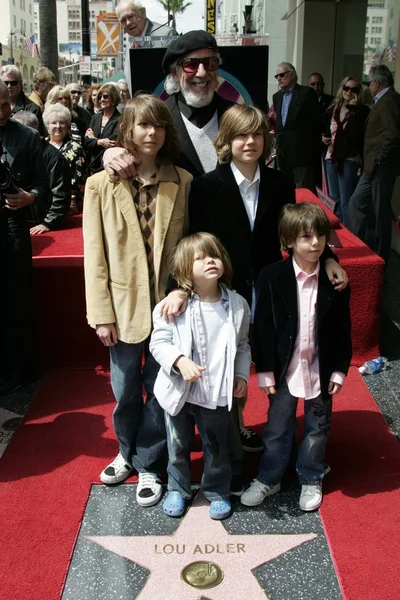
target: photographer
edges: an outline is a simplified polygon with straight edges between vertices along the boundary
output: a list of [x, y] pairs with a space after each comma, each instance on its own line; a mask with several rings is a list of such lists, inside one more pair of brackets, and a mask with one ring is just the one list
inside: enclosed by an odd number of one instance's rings
[[30, 206], [34, 203], [48, 203], [49, 177], [44, 163], [39, 134], [30, 128], [10, 119], [11, 109], [7, 86], [0, 80], [0, 139], [2, 150], [0, 173], [0, 312], [3, 318], [0, 351], [0, 395], [13, 391], [37, 375], [37, 366], [34, 359], [33, 344], [32, 256], [31, 241], [29, 232]]

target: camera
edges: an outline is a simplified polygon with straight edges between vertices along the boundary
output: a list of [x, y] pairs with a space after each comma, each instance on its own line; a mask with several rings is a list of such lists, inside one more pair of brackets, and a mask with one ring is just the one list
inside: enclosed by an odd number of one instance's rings
[[[0, 193], [15, 193], [16, 190], [14, 184], [15, 179], [13, 175], [12, 171], [7, 161], [0, 161]], [[4, 155], [3, 146], [0, 140], [0, 157]]]

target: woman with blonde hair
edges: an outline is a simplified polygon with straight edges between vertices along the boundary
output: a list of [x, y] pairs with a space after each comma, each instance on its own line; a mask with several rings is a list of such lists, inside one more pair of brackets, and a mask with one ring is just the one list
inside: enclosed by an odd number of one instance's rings
[[[151, 506], [159, 501], [162, 491], [159, 475], [166, 468], [167, 456], [166, 434], [163, 412], [154, 395], [153, 388], [159, 366], [149, 353], [148, 348], [152, 325], [151, 313], [156, 303], [164, 297], [169, 276], [168, 261], [174, 247], [187, 232], [187, 206], [191, 175], [172, 163], [179, 152], [179, 138], [170, 112], [163, 101], [151, 95], [140, 95], [127, 102], [119, 129], [118, 143], [138, 160], [136, 176], [132, 180], [123, 179], [112, 183], [105, 170], [88, 178], [85, 195], [83, 221], [87, 318], [102, 343], [110, 349], [111, 383], [117, 404], [113, 414], [113, 423], [119, 446], [117, 457], [100, 473], [102, 483], [115, 484], [127, 479], [134, 467], [140, 474], [136, 497], [140, 506]], [[148, 395], [143, 407], [143, 387]]]
[[362, 163], [365, 123], [369, 113], [369, 109], [363, 102], [363, 94], [361, 82], [355, 76], [349, 75], [342, 80], [333, 104], [326, 110], [326, 128], [321, 140], [328, 146], [325, 159], [327, 182], [329, 196], [336, 201], [335, 213], [342, 222], [346, 225], [347, 210], [351, 196], [356, 187], [362, 168]]
[[63, 105], [70, 111], [71, 119], [69, 135], [72, 140], [75, 141], [82, 146], [86, 129], [84, 122], [73, 109], [72, 99], [70, 92], [67, 88], [60, 85], [56, 85], [48, 92], [45, 108], [47, 108], [51, 105], [58, 103]]

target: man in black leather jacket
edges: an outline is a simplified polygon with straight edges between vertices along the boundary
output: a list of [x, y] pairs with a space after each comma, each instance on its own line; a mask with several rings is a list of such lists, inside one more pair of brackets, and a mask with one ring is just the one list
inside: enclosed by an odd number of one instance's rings
[[[37, 368], [33, 346], [33, 338], [32, 251], [28, 223], [30, 215], [30, 206], [35, 203], [47, 203], [49, 179], [42, 152], [39, 133], [10, 119], [11, 108], [7, 86], [0, 80], [0, 140], [3, 152], [0, 176], [0, 185], [3, 189], [0, 196], [0, 313], [2, 317], [2, 337], [0, 345], [0, 394], [13, 391], [37, 375]], [[7, 175], [11, 169], [14, 180], [11, 191], [8, 186]]]
[[12, 115], [14, 115], [21, 111], [27, 111], [33, 113], [37, 117], [39, 124], [39, 131], [40, 135], [44, 135], [45, 131], [42, 117], [42, 113], [39, 106], [30, 100], [23, 91], [23, 84], [22, 75], [19, 69], [13, 65], [6, 65], [1, 68], [1, 77], [8, 88]]
[[[59, 228], [67, 212], [71, 202], [71, 170], [69, 164], [60, 151], [42, 137], [41, 142], [45, 164], [50, 178], [50, 186], [51, 194], [47, 207], [40, 204], [34, 204], [31, 208], [32, 216], [30, 234], [40, 234]], [[20, 123], [38, 130], [39, 125], [38, 120], [34, 114], [26, 111], [21, 111], [13, 117]]]

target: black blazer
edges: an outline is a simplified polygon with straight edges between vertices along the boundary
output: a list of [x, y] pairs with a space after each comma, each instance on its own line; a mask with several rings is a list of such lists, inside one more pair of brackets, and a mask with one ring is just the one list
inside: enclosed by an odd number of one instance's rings
[[204, 231], [212, 233], [219, 238], [227, 250], [232, 262], [233, 270], [233, 288], [246, 299], [251, 307], [252, 297], [252, 286], [264, 266], [282, 259], [278, 234], [278, 216], [284, 204], [295, 203], [295, 190], [292, 181], [280, 172], [260, 164], [261, 174], [258, 205], [254, 228], [252, 231], [239, 189], [229, 164], [225, 164], [193, 181], [189, 197], [189, 233]]
[[[277, 386], [283, 381], [292, 356], [298, 332], [298, 317], [297, 284], [291, 257], [264, 268], [259, 276], [256, 287], [256, 305], [254, 327], [254, 357], [257, 372], [274, 372]], [[330, 377], [335, 370], [347, 374], [352, 354], [350, 311], [349, 307], [350, 289], [348, 285], [342, 292], [335, 291], [321, 265], [319, 276], [316, 316], [316, 334], [318, 346], [321, 392], [327, 393]]]
[[320, 98], [317, 98], [320, 109], [321, 115], [325, 115], [327, 109], [331, 106], [334, 101], [334, 96], [333, 96], [323, 93]]
[[[204, 170], [192, 141], [185, 126], [178, 104], [177, 95], [167, 97], [169, 98], [165, 101], [172, 114], [173, 119], [180, 136], [181, 144], [181, 155], [173, 162], [178, 166], [188, 171], [196, 178], [204, 174]], [[235, 104], [225, 99], [215, 93], [216, 106], [219, 122], [224, 112], [229, 108]]]
[[302, 166], [314, 166], [320, 150], [321, 134], [324, 126], [316, 93], [312, 88], [295, 84], [293, 94], [289, 108], [286, 122], [283, 127], [281, 116], [283, 94], [282, 90], [273, 95], [273, 102], [276, 114], [276, 143], [278, 167], [284, 170]]
[[102, 146], [97, 146], [97, 140], [107, 138], [111, 140], [117, 140], [118, 128], [120, 117], [119, 111], [115, 110], [113, 114], [108, 121], [102, 132], [101, 133], [102, 112], [95, 113], [91, 118], [89, 127], [92, 129], [97, 139], [96, 139], [85, 137], [84, 143], [84, 147], [88, 155], [88, 165], [89, 169], [92, 174], [97, 172], [103, 170], [102, 160], [102, 156], [105, 150]]

